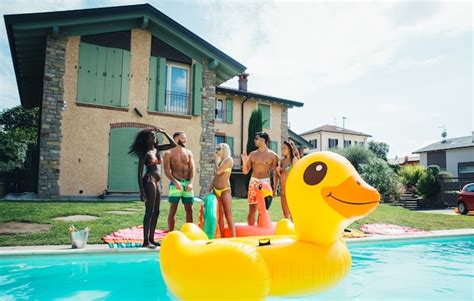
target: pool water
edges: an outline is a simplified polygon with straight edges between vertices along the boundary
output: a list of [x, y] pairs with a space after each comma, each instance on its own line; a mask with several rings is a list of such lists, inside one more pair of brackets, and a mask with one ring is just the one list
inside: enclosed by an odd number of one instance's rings
[[[353, 260], [352, 268], [347, 277], [332, 289], [314, 296], [298, 298], [308, 300], [474, 300], [474, 236], [447, 238], [349, 244]], [[130, 253], [128, 254], [87, 254], [81, 255], [0, 257], [0, 300], [132, 300], [139, 299], [162, 300], [173, 300], [164, 283], [156, 253]], [[269, 300], [285, 300], [285, 298], [269, 298]]]

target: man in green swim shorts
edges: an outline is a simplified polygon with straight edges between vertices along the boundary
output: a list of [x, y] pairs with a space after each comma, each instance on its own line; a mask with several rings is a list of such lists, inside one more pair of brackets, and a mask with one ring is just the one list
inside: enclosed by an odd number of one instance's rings
[[186, 223], [193, 223], [193, 217], [192, 206], [194, 198], [192, 183], [194, 175], [194, 162], [192, 152], [186, 148], [186, 136], [184, 132], [176, 132], [173, 136], [173, 138], [177, 144], [177, 146], [164, 154], [164, 170], [165, 174], [170, 181], [169, 192], [169, 196], [170, 208], [168, 218], [168, 230], [173, 232], [175, 225], [175, 217], [179, 201], [182, 200], [186, 213]]

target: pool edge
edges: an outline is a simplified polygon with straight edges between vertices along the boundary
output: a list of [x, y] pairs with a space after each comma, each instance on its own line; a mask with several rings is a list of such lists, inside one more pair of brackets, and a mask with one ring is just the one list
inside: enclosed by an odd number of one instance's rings
[[[84, 249], [71, 249], [69, 245], [28, 246], [12, 247], [0, 247], [0, 257], [5, 256], [20, 256], [43, 255], [66, 255], [89, 254], [107, 253], [109, 254], [116, 253], [120, 254], [139, 253], [158, 253], [160, 248], [155, 249], [139, 248], [110, 248], [105, 244], [99, 244], [97, 245], [89, 245]], [[467, 236], [474, 236], [474, 228], [463, 229], [440, 230], [425, 232], [421, 234], [411, 235], [383, 236], [376, 236], [361, 238], [350, 238], [346, 239], [346, 243], [349, 245], [361, 244], [371, 242], [424, 239], [448, 237]]]

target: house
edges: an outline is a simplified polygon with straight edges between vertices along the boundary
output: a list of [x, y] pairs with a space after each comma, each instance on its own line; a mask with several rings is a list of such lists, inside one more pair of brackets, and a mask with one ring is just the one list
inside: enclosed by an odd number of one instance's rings
[[299, 153], [300, 157], [303, 157], [304, 155], [304, 150], [305, 148], [310, 149], [312, 148], [312, 144], [311, 144], [305, 139], [290, 129], [288, 129], [289, 136], [289, 140], [292, 141], [297, 148]]
[[[282, 139], [288, 139], [288, 108], [302, 106], [302, 103], [250, 92], [244, 88], [247, 80], [246, 67], [179, 24], [149, 4], [41, 13], [10, 15], [4, 16], [21, 102], [25, 108], [40, 107], [41, 113], [39, 143], [39, 156], [37, 198], [82, 197], [101, 195], [104, 191], [115, 193], [135, 193], [139, 191], [136, 176], [138, 162], [126, 153], [138, 130], [157, 126], [163, 127], [170, 133], [182, 130], [188, 135], [188, 148], [193, 152], [197, 170], [193, 185], [197, 194], [209, 187], [214, 174], [215, 142], [225, 141], [231, 145], [235, 156], [239, 155], [246, 137], [246, 126], [252, 109], [260, 108], [268, 121], [266, 127], [272, 138], [272, 147], [277, 150]], [[222, 83], [240, 74], [241, 89], [219, 87]], [[165, 181], [163, 194], [167, 194], [167, 181]]]
[[443, 139], [443, 140], [429, 145], [418, 150], [412, 153], [420, 155], [420, 164], [425, 167], [432, 165], [436, 165], [440, 167], [441, 170], [446, 171], [456, 177], [474, 178], [474, 131], [471, 136], [460, 137], [456, 138]]
[[301, 132], [300, 136], [307, 140], [312, 146], [309, 150], [310, 152], [315, 151], [323, 151], [328, 150], [332, 148], [338, 148], [347, 147], [353, 145], [365, 145], [368, 138], [373, 136], [360, 132], [355, 131], [349, 129], [331, 125], [325, 125], [302, 133]]
[[401, 157], [396, 157], [392, 159], [388, 159], [388, 163], [395, 165], [406, 166], [416, 166], [420, 165], [420, 156], [416, 154], [416, 155], [407, 156]]

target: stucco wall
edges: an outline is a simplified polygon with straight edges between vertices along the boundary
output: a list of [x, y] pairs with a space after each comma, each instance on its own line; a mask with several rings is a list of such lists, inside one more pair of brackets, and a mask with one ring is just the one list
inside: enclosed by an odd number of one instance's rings
[[354, 141], [357, 141], [357, 143], [366, 143], [368, 137], [364, 136], [345, 134], [343, 137], [343, 133], [321, 132], [313, 133], [302, 135], [300, 135], [308, 141], [315, 139], [319, 140], [318, 141], [318, 147], [316, 150], [320, 151], [322, 146], [322, 150], [329, 150], [329, 145], [328, 138], [334, 139], [338, 139], [338, 147], [341, 148], [343, 147], [343, 139], [352, 141], [350, 145], [354, 145]]
[[[165, 128], [171, 134], [176, 131], [184, 130], [188, 137], [188, 148], [193, 152], [197, 168], [199, 167], [200, 155], [201, 117], [184, 118], [150, 115], [147, 112], [149, 59], [151, 43], [151, 33], [140, 29], [133, 29], [131, 36], [131, 77], [129, 85], [129, 110], [125, 112], [114, 110], [77, 106], [75, 101], [77, 89], [77, 71], [80, 37], [70, 37], [66, 49], [66, 65], [64, 79], [64, 94], [67, 105], [62, 114], [63, 125], [61, 147], [60, 170], [61, 170], [59, 182], [61, 195], [79, 195], [79, 191], [83, 190], [83, 195], [97, 195], [101, 193], [107, 188], [108, 178], [108, 160], [110, 124], [122, 122], [136, 122]], [[199, 169], [193, 183], [196, 192], [199, 192]], [[138, 108], [143, 114], [142, 119], [134, 112], [134, 108]], [[163, 193], [167, 195], [167, 178], [163, 183], [164, 188]]]
[[446, 168], [449, 173], [456, 177], [458, 176], [458, 163], [463, 162], [474, 162], [474, 147], [469, 147], [471, 148], [464, 148], [448, 150], [446, 152]]
[[[278, 154], [281, 155], [281, 117], [282, 105], [275, 103], [266, 102], [250, 99], [245, 102], [244, 106], [243, 133], [243, 150], [245, 151], [247, 142], [248, 124], [250, 118], [251, 112], [257, 108], [257, 104], [258, 102], [271, 105], [271, 129], [262, 129], [269, 134], [271, 139], [278, 142]], [[217, 121], [215, 123], [215, 130], [219, 133], [224, 133], [228, 136], [234, 136], [234, 155], [240, 156], [242, 142], [241, 141], [241, 104], [244, 99], [242, 97], [232, 96], [233, 101], [233, 123], [229, 124]], [[227, 96], [218, 94], [216, 98], [224, 100], [224, 104]]]

